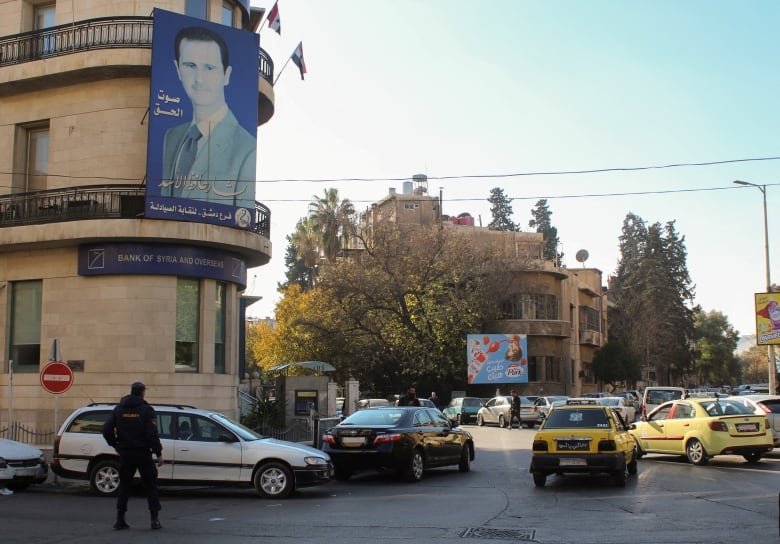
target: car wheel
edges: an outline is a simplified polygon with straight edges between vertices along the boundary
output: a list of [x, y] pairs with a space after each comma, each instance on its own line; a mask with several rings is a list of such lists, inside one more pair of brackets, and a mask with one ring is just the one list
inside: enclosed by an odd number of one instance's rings
[[280, 499], [285, 498], [291, 493], [293, 486], [293, 477], [291, 472], [287, 466], [277, 462], [270, 462], [261, 466], [255, 473], [253, 481], [256, 490], [258, 494], [265, 498]]
[[533, 429], [535, 424], [533, 423], [535, 422], [527, 422], [523, 424], [529, 429]]
[[423, 478], [424, 468], [424, 461], [422, 453], [419, 449], [413, 449], [409, 458], [407, 466], [404, 471], [404, 478], [409, 482], [418, 482]]
[[499, 415], [498, 424], [500, 428], [504, 428], [506, 425], [505, 419], [503, 415]]
[[103, 496], [110, 496], [114, 495], [118, 492], [119, 484], [119, 463], [115, 460], [104, 460], [95, 464], [89, 476], [89, 483], [92, 490], [97, 494]]
[[533, 472], [533, 480], [536, 487], [544, 487], [546, 483], [547, 475], [542, 472], [537, 471]]
[[701, 442], [693, 437], [686, 445], [686, 455], [689, 462], [695, 465], [705, 465], [708, 460], [707, 454]]
[[[477, 419], [477, 425], [481, 427], [482, 426], [484, 425], [484, 421], [482, 416], [478, 414]], [[500, 421], [499, 422], [500, 424]]]
[[624, 465], [622, 468], [612, 474], [612, 478], [614, 483], [617, 487], [625, 487], [627, 478], [627, 467]]
[[460, 457], [459, 468], [460, 472], [470, 472], [470, 450], [468, 445], [464, 444], [462, 448]]
[[641, 447], [638, 440], [636, 439], [635, 438], [637, 459], [641, 459], [646, 453]]
[[334, 470], [334, 475], [336, 480], [342, 481], [346, 481], [350, 479], [352, 475], [352, 470], [346, 467], [338, 465], [335, 465]]
[[631, 461], [627, 464], [627, 470], [629, 475], [636, 475], [638, 470], [638, 449], [639, 448], [635, 447], [632, 453], [632, 457]]
[[748, 463], [754, 463], [758, 462], [761, 458], [762, 457], [762, 453], [758, 452], [748, 452], [750, 453], [743, 454], [743, 456]]

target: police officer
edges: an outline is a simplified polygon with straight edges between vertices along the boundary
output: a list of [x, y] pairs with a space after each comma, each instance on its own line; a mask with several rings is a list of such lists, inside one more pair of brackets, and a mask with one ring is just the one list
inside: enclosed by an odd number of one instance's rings
[[159, 519], [160, 504], [157, 487], [157, 471], [152, 455], [156, 455], [157, 466], [163, 466], [162, 447], [160, 442], [155, 411], [144, 399], [146, 388], [140, 381], [132, 384], [130, 394], [123, 397], [103, 426], [103, 435], [108, 444], [116, 449], [120, 457], [119, 488], [117, 503], [117, 518], [113, 528], [117, 530], [130, 528], [125, 519], [125, 515], [135, 473], [139, 471], [146, 494], [151, 517], [151, 529], [162, 529]]

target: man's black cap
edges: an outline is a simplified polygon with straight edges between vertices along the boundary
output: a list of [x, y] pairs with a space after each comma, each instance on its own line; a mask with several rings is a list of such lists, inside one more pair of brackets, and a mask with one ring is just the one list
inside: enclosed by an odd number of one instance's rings
[[145, 392], [146, 386], [141, 382], [136, 382], [131, 385], [131, 394], [136, 395], [141, 395]]

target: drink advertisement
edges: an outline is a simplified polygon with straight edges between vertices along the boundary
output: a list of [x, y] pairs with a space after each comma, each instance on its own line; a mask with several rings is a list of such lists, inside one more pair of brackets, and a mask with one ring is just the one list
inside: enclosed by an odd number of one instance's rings
[[526, 335], [512, 334], [481, 334], [467, 336], [468, 384], [479, 384], [524, 383], [528, 383], [528, 371], [527, 364], [528, 352]]
[[755, 293], [756, 330], [757, 345], [780, 345], [780, 293]]

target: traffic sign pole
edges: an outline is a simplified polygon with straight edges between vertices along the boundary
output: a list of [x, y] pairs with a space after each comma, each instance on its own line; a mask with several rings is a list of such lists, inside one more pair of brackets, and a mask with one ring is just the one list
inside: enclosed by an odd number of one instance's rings
[[69, 366], [63, 362], [59, 361], [53, 361], [44, 366], [40, 374], [40, 381], [41, 385], [46, 391], [55, 395], [54, 420], [54, 428], [55, 434], [58, 430], [59, 417], [59, 408], [58, 403], [59, 395], [69, 390], [73, 383], [73, 373]]

